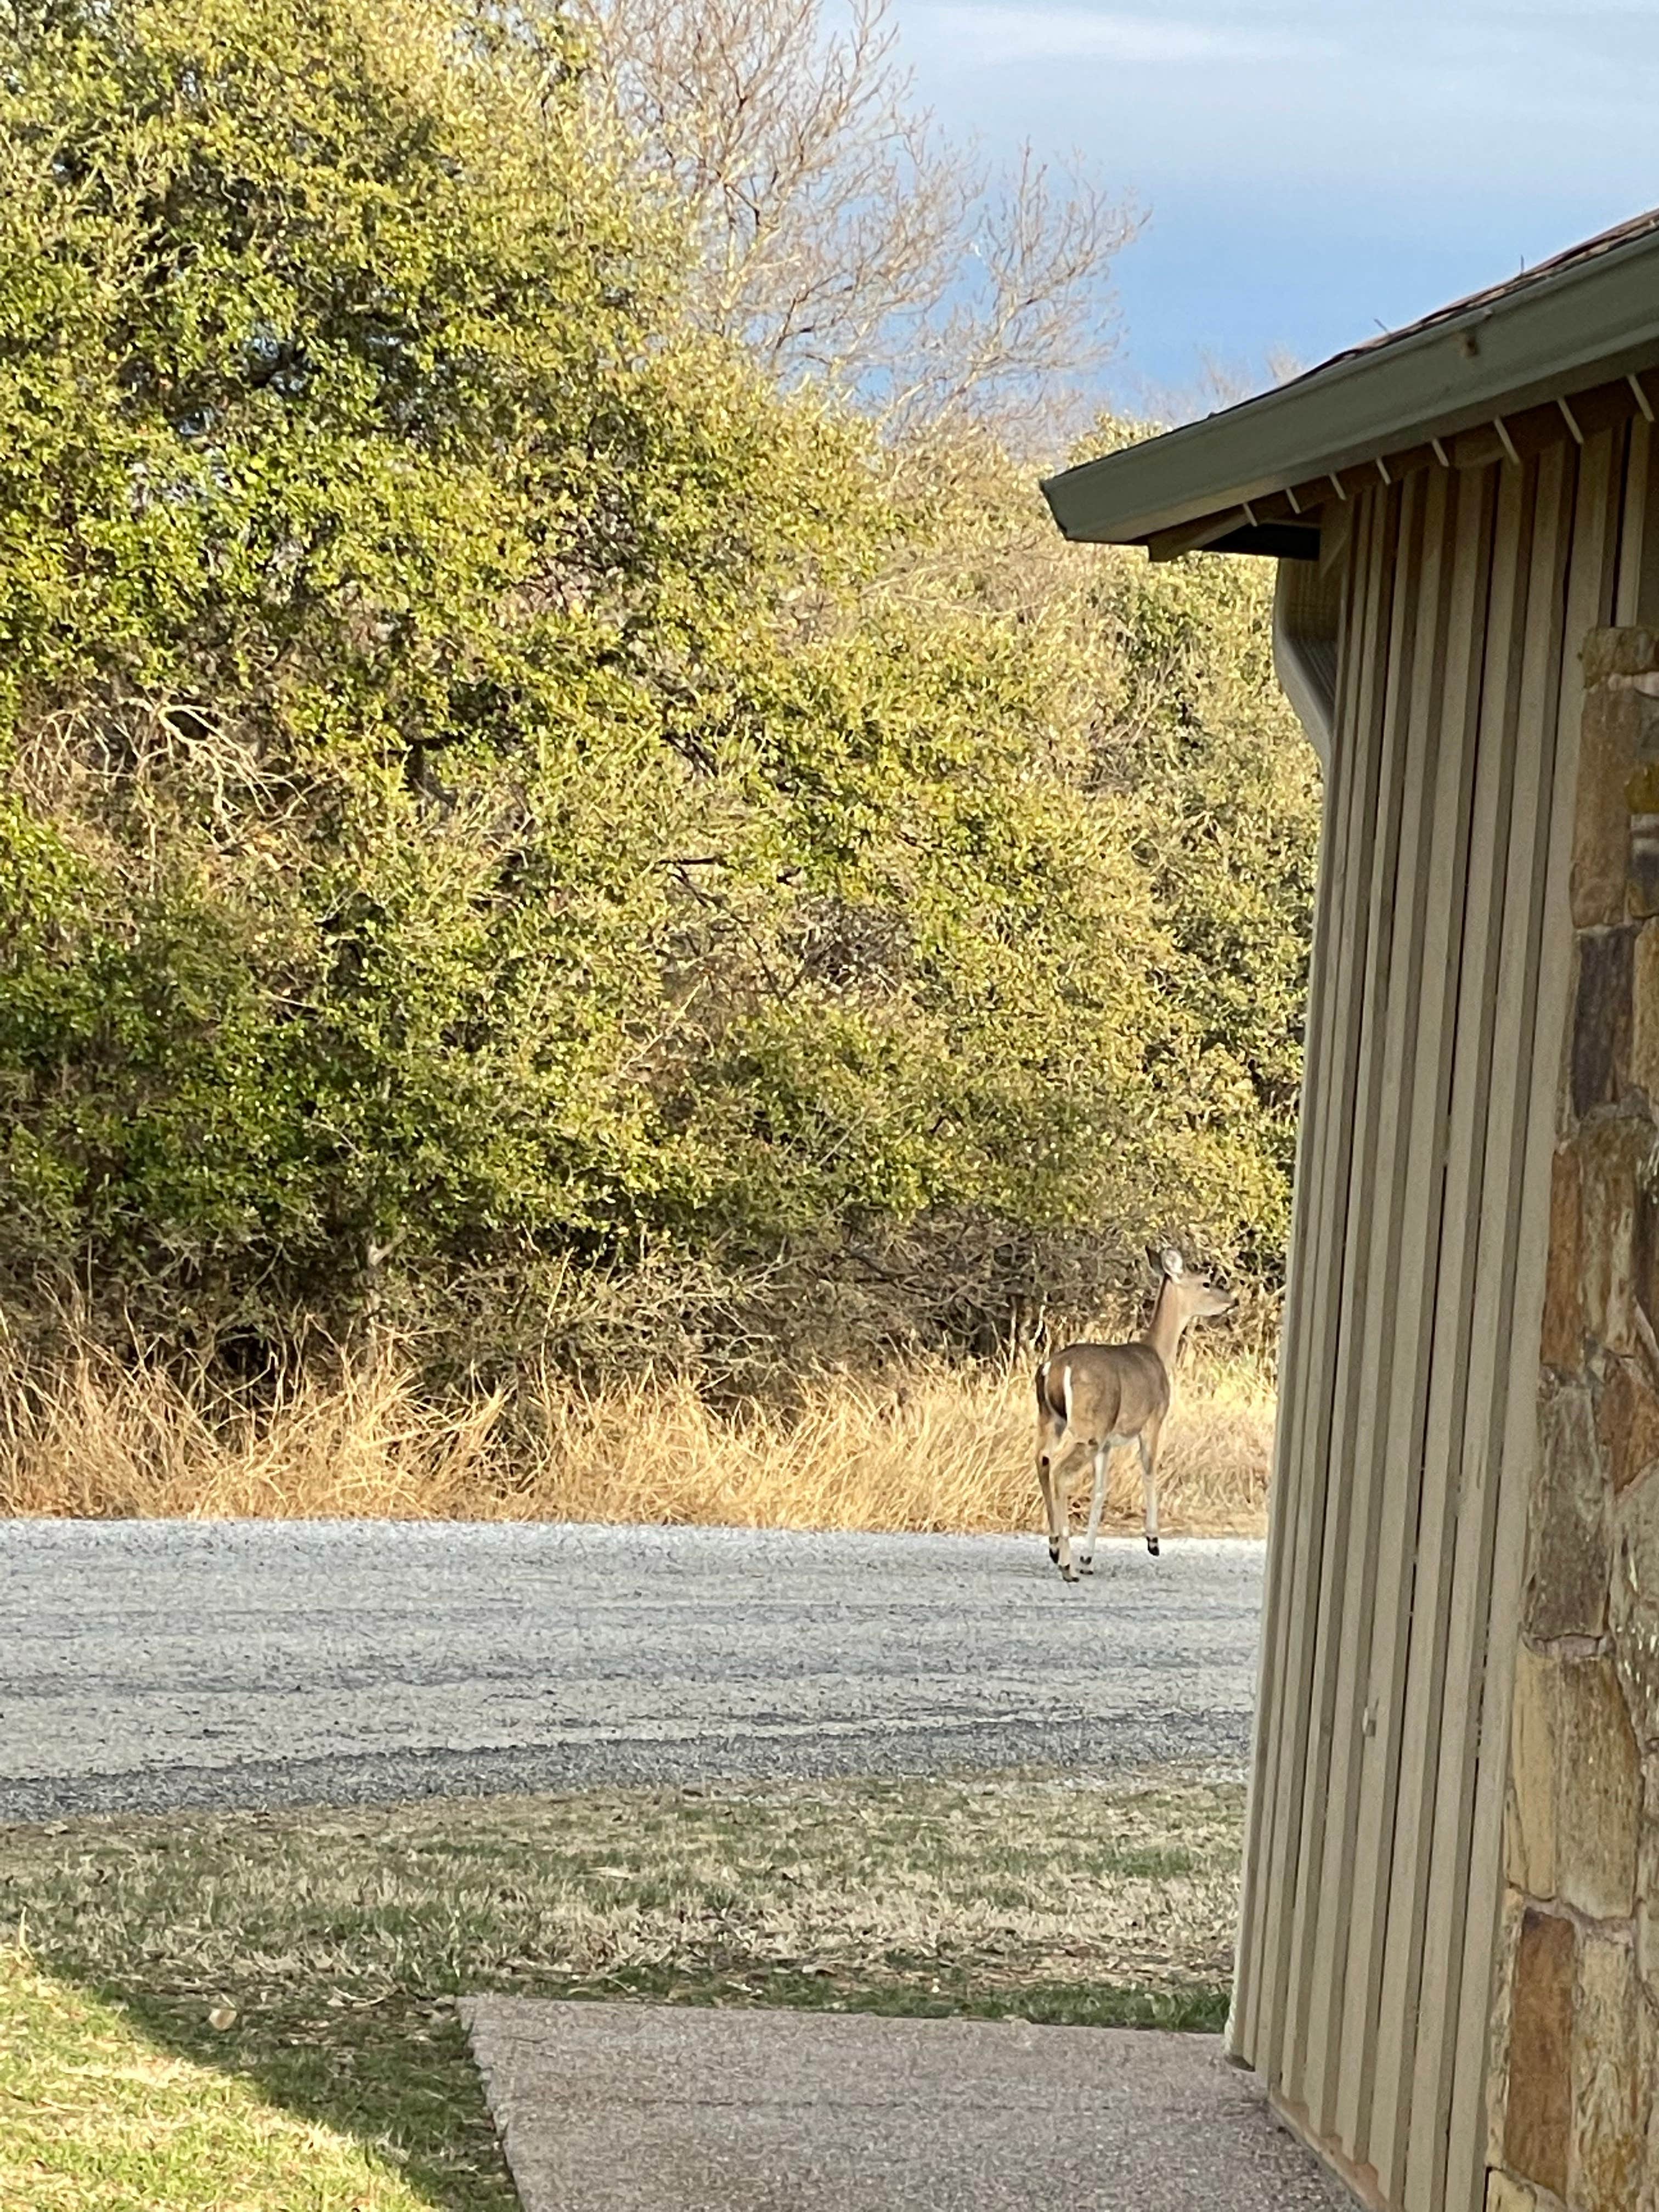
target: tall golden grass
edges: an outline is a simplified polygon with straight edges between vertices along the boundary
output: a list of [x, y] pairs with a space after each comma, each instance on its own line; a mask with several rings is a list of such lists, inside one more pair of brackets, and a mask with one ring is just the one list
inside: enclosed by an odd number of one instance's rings
[[[586, 1391], [547, 1371], [462, 1401], [435, 1401], [393, 1352], [303, 1375], [255, 1403], [205, 1381], [190, 1386], [157, 1365], [130, 1365], [85, 1344], [44, 1366], [0, 1354], [0, 1515], [72, 1516], [371, 1516], [716, 1524], [828, 1529], [1000, 1531], [1037, 1527], [1031, 1385], [1025, 1366], [913, 1366], [901, 1383], [830, 1375], [808, 1379], [792, 1411], [717, 1412], [691, 1382], [647, 1378]], [[1253, 1365], [1195, 1361], [1182, 1376], [1165, 1437], [1160, 1476], [1160, 1517], [1169, 1531], [1254, 1534], [1262, 1529], [1273, 1419], [1272, 1385]], [[1113, 1472], [1108, 1527], [1134, 1527], [1141, 1513], [1138, 1463], [1126, 1451]]]

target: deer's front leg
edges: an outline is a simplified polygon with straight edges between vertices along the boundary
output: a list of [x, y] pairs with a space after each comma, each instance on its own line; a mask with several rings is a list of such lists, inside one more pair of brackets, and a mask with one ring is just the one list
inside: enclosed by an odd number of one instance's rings
[[1145, 1494], [1145, 1525], [1146, 1547], [1150, 1554], [1155, 1557], [1159, 1553], [1159, 1540], [1156, 1475], [1158, 1431], [1150, 1425], [1139, 1439]]

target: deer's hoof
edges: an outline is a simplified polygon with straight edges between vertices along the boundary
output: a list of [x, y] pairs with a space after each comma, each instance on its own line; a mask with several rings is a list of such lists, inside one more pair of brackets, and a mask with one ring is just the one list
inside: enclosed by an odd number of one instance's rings
[[1079, 1572], [1085, 1575], [1092, 1574], [1094, 1568], [1093, 1557], [1083, 1557], [1078, 1563]]
[[1059, 1548], [1056, 1543], [1051, 1542], [1048, 1547], [1049, 1556], [1052, 1564], [1057, 1564], [1059, 1557]]
[[1156, 1557], [1159, 1556], [1159, 1540], [1155, 1536], [1149, 1536], [1146, 1540], [1147, 1550], [1152, 1556]]
[[1075, 1584], [1080, 1578], [1076, 1568], [1072, 1565], [1062, 1565], [1060, 1571], [1064, 1581], [1069, 1584]]

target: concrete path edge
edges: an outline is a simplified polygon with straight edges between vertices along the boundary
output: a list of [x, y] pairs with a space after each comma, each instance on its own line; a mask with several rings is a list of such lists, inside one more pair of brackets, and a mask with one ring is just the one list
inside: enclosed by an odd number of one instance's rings
[[461, 2009], [525, 2212], [1328, 2212], [1353, 2200], [1270, 2112], [1258, 2082], [1226, 2063], [1218, 2037], [981, 2021], [477, 1996]]

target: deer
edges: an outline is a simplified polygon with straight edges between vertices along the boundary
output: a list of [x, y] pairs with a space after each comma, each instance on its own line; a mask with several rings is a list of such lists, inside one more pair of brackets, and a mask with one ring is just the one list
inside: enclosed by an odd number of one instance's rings
[[[1160, 1281], [1150, 1323], [1140, 1340], [1117, 1344], [1073, 1343], [1042, 1362], [1035, 1375], [1038, 1415], [1037, 1478], [1048, 1517], [1049, 1557], [1068, 1584], [1091, 1572], [1110, 1455], [1115, 1447], [1137, 1444], [1144, 1478], [1146, 1547], [1153, 1558], [1159, 1554], [1156, 1473], [1160, 1434], [1170, 1404], [1176, 1356], [1183, 1334], [1193, 1320], [1224, 1316], [1237, 1305], [1235, 1297], [1187, 1269], [1178, 1249], [1148, 1254]], [[1073, 1560], [1069, 1524], [1070, 1473], [1081, 1453], [1092, 1455], [1094, 1480], [1088, 1528], [1075, 1566]]]

